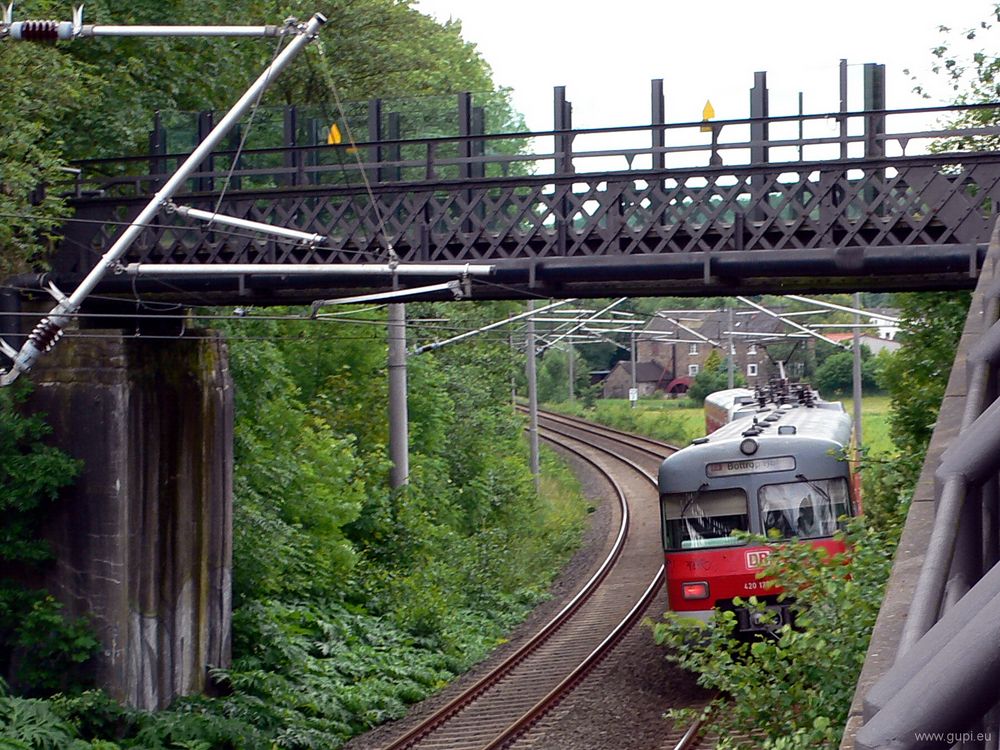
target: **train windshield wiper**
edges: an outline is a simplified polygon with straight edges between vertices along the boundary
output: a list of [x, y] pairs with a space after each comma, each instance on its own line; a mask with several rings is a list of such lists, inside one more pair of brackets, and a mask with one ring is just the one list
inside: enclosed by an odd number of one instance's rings
[[817, 482], [808, 478], [802, 474], [796, 474], [795, 478], [806, 483], [820, 495], [827, 504], [832, 504], [832, 499], [826, 490]]
[[680, 512], [679, 519], [684, 519], [687, 511], [695, 501], [699, 498], [702, 493], [709, 485], [707, 482], [703, 482], [696, 491], [690, 494], [690, 496], [686, 501]]

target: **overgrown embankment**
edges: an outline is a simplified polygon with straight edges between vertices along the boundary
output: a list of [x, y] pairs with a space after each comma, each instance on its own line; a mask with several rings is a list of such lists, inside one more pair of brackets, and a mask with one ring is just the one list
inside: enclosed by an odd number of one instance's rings
[[[185, 698], [159, 714], [142, 714], [121, 708], [98, 691], [81, 692], [84, 684], [66, 685], [64, 693], [49, 699], [0, 698], [0, 736], [12, 739], [6, 747], [195, 748], [333, 748], [365, 729], [403, 714], [409, 704], [428, 695], [489, 652], [546, 592], [549, 582], [579, 541], [587, 508], [567, 473], [537, 497], [528, 467], [521, 420], [510, 405], [510, 379], [524, 363], [504, 342], [476, 341], [409, 360], [411, 474], [409, 487], [395, 492], [388, 487], [385, 312], [375, 310], [347, 323], [279, 322], [246, 318], [227, 325], [237, 405], [235, 460], [233, 665], [214, 674], [224, 696]], [[435, 317], [459, 314], [463, 326], [501, 314], [480, 305], [473, 309], [426, 309]]]

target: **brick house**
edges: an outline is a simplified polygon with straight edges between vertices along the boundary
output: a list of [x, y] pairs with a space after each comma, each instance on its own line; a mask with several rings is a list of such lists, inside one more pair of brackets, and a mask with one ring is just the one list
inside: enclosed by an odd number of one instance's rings
[[[659, 389], [663, 389], [672, 378], [659, 363], [647, 361], [639, 361], [636, 365], [636, 387], [640, 397], [652, 395]], [[603, 398], [628, 398], [629, 390], [632, 386], [631, 361], [618, 361], [603, 382]]]
[[[653, 318], [637, 339], [637, 359], [642, 362], [657, 362], [674, 377], [694, 377], [704, 368], [705, 362], [714, 349], [725, 362], [729, 334], [729, 314], [724, 311], [707, 311], [695, 314], [661, 315]], [[734, 368], [743, 375], [750, 388], [778, 374], [760, 340], [772, 334], [785, 332], [786, 328], [781, 322], [766, 314], [754, 311], [739, 312], [733, 315], [733, 332]], [[794, 362], [788, 375], [794, 378], [801, 375]]]

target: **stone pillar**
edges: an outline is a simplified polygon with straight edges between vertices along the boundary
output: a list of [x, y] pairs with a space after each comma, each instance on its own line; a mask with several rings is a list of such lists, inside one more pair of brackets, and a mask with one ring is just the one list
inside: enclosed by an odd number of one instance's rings
[[63, 339], [29, 376], [35, 385], [29, 406], [47, 413], [56, 445], [85, 463], [74, 485], [66, 489], [44, 530], [55, 552], [55, 562], [44, 583], [72, 615], [88, 615], [104, 645], [97, 664], [98, 683], [116, 698], [140, 709], [164, 708], [175, 696], [203, 691], [209, 684], [207, 668], [230, 664], [233, 399], [226, 346], [221, 337], [167, 341], [137, 338], [114, 331], [88, 331], [101, 337]]

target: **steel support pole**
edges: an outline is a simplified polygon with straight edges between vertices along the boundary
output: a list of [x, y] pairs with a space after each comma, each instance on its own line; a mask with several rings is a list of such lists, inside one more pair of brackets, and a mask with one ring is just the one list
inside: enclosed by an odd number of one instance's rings
[[392, 489], [400, 489], [408, 483], [408, 425], [407, 392], [406, 334], [405, 304], [393, 303], [388, 306], [388, 365], [389, 387], [389, 451], [392, 464], [390, 471], [390, 485]]
[[651, 133], [651, 146], [653, 150], [651, 164], [653, 169], [662, 171], [665, 167], [665, 154], [663, 150], [666, 144], [665, 137], [665, 100], [663, 86], [663, 79], [652, 79], [651, 84], [651, 122], [652, 126]]
[[840, 158], [845, 160], [848, 156], [848, 124], [846, 116], [848, 109], [848, 61], [845, 59], [841, 59], [839, 65], [839, 82], [840, 100], [839, 107], [842, 114], [839, 120]]
[[[769, 139], [769, 94], [767, 86], [766, 72], [755, 72], [754, 77], [754, 86], [751, 90], [750, 112], [751, 118], [750, 130], [751, 134], [750, 152], [752, 165], [756, 166], [766, 164], [769, 159], [769, 149], [767, 144]], [[766, 186], [768, 175], [759, 174], [752, 177], [749, 181], [752, 187], [751, 194], [750, 218], [754, 221], [765, 221], [769, 213], [768, 199], [769, 193]]]
[[[536, 492], [540, 491], [540, 476], [538, 424], [537, 381], [535, 354], [535, 327], [533, 318], [529, 316], [527, 320], [526, 353], [526, 374], [528, 383], [529, 415], [530, 466], [534, 479]], [[534, 312], [534, 301], [528, 301], [528, 312]]]
[[385, 178], [384, 169], [382, 165], [382, 148], [379, 144], [382, 140], [382, 100], [378, 98], [369, 99], [367, 107], [367, 121], [368, 139], [373, 145], [369, 146], [367, 160], [376, 166], [373, 172], [376, 183], [381, 183]]

